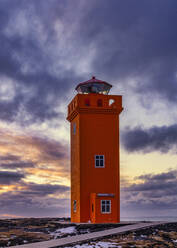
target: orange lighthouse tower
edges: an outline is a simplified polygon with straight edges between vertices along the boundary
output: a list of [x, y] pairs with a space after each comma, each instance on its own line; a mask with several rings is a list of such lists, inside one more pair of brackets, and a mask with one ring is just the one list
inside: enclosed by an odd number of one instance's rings
[[68, 106], [68, 114], [67, 119], [71, 124], [71, 187], [71, 222], [116, 223], [120, 221], [120, 196], [119, 161], [119, 115], [123, 109], [122, 106], [122, 96], [118, 95], [108, 95], [109, 91], [112, 86], [108, 83], [92, 77], [92, 79], [77, 85], [76, 89], [78, 93]]

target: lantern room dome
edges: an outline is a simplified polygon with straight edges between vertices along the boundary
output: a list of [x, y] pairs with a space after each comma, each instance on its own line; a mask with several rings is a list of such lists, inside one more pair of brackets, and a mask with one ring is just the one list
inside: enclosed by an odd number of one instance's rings
[[93, 93], [104, 94], [108, 94], [112, 86], [112, 85], [104, 81], [97, 79], [94, 76], [89, 80], [78, 84], [75, 89], [76, 89], [78, 93], [86, 94]]

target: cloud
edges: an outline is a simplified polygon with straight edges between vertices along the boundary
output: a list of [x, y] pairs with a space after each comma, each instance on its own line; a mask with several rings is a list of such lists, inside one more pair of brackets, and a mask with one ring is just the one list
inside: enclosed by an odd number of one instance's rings
[[55, 184], [59, 183], [69, 185], [69, 179], [70, 175], [69, 170], [69, 150], [68, 145], [58, 141], [45, 137], [34, 136], [22, 134], [18, 134], [10, 132], [11, 131], [7, 132], [1, 128], [0, 152], [0, 168], [4, 170], [17, 171], [22, 173], [25, 177], [25, 181], [37, 183], [45, 183], [49, 182]]
[[16, 161], [20, 160], [20, 157], [15, 155], [9, 154], [5, 155], [0, 155], [0, 161]]
[[0, 174], [0, 184], [7, 185], [8, 185], [20, 182], [22, 178], [23, 179], [25, 177], [24, 174], [17, 172], [5, 171], [1, 171]]
[[12, 154], [8, 153], [4, 155], [0, 155], [0, 166], [1, 168], [12, 169], [16, 169], [14, 170], [19, 169], [28, 168], [32, 168], [38, 165], [31, 161], [23, 161], [21, 157], [13, 154], [13, 151]]
[[30, 137], [26, 143], [30, 144], [30, 143], [38, 149], [40, 150], [41, 157], [44, 161], [48, 161], [50, 160], [54, 161], [58, 160], [67, 159], [69, 158], [68, 147], [67, 145], [62, 145], [60, 141], [58, 141], [52, 140], [46, 137], [41, 137], [33, 136], [35, 137]]
[[[38, 160], [38, 161], [42, 160], [44, 162], [64, 160], [68, 160], [69, 156], [69, 149], [68, 144], [63, 143], [59, 141], [57, 141], [46, 136], [41, 137], [41, 136], [34, 135], [24, 134], [19, 135], [12, 132], [1, 129], [0, 131], [1, 137], [0, 143], [0, 147], [3, 152], [1, 152], [0, 157], [0, 162], [3, 163], [7, 161], [9, 163], [21, 163], [27, 166], [29, 162], [33, 167], [32, 161], [27, 161], [29, 160], [24, 158], [30, 155], [33, 159], [35, 156], [35, 161]], [[20, 152], [23, 151], [24, 153]]]
[[[63, 117], [57, 107], [68, 98], [67, 93], [79, 82], [85, 79], [90, 74], [95, 73], [105, 80], [117, 82], [123, 85], [128, 81], [128, 87], [133, 88], [135, 93], [143, 96], [148, 92], [156, 94], [171, 102], [176, 102], [177, 89], [176, 78], [176, 59], [175, 55], [177, 51], [176, 43], [177, 39], [174, 24], [177, 20], [176, 11], [177, 4], [175, 0], [165, 1], [157, 0], [155, 5], [153, 0], [147, 1], [143, 0], [135, 3], [130, 0], [125, 2], [114, 0], [109, 4], [105, 1], [78, 1], [78, 9], [73, 8], [74, 4], [67, 1], [56, 1], [48, 2], [31, 0], [30, 2], [13, 0], [13, 3], [8, 0], [0, 2], [1, 11], [0, 16], [0, 38], [1, 42], [0, 55], [0, 81], [12, 82], [13, 87], [9, 86], [10, 96], [6, 101], [0, 100], [0, 119], [11, 122], [15, 121], [27, 125], [35, 122], [39, 123], [49, 120]], [[134, 79], [138, 83], [131, 86], [130, 79]], [[5, 91], [2, 99], [7, 98], [7, 91]]]
[[[170, 209], [175, 210], [177, 207], [177, 198], [176, 194], [177, 190], [177, 170], [172, 170], [163, 173], [155, 174], [150, 174], [142, 175], [133, 179], [140, 181], [130, 185], [126, 187], [123, 187], [121, 191], [122, 199], [121, 204], [122, 202], [122, 207], [131, 210], [144, 211], [144, 214], [149, 213], [150, 210], [161, 210], [165, 211], [166, 209]], [[153, 215], [153, 211], [151, 214]]]
[[15, 190], [17, 191], [11, 190], [0, 195], [1, 199], [0, 204], [0, 215], [5, 213], [9, 215], [19, 215], [28, 217], [33, 216], [33, 217], [60, 216], [60, 217], [64, 216], [68, 216], [69, 212], [69, 206], [70, 206], [68, 197], [68, 193], [70, 189], [69, 187], [62, 185], [41, 184], [29, 183], [22, 183], [19, 188]]
[[27, 168], [31, 168], [35, 167], [35, 164], [31, 162], [27, 162], [19, 161], [21, 162], [11, 163], [0, 163], [0, 167], [2, 168], [11, 169], [15, 169], [22, 168], [20, 169]]
[[156, 127], [152, 127], [148, 129], [144, 129], [140, 127], [135, 127], [137, 128], [131, 129], [127, 128], [123, 133], [121, 138], [123, 146], [127, 151], [132, 152], [142, 152], [146, 153], [148, 152], [159, 151], [163, 153], [167, 153], [171, 150], [175, 152], [176, 152], [174, 148], [176, 148], [177, 144], [177, 126], [175, 123], [174, 125], [168, 126]]
[[[14, 2], [18, 3], [17, 5], [13, 4], [13, 9], [10, 1], [0, 2], [1, 10], [1, 15], [0, 20], [1, 26], [0, 37], [1, 41], [0, 56], [0, 79], [6, 82], [12, 82], [12, 87], [9, 86], [9, 93], [15, 90], [12, 98], [5, 101], [2, 99], [5, 99], [7, 92], [3, 90], [3, 94], [0, 100], [0, 118], [5, 121], [17, 121], [25, 125], [30, 124], [35, 122], [39, 123], [48, 120], [61, 117], [60, 112], [56, 110], [59, 105], [66, 97], [65, 93], [73, 82], [79, 78], [74, 72], [72, 68], [67, 68], [62, 64], [63, 58], [62, 54], [59, 53], [60, 47], [60, 41], [57, 37], [57, 30], [54, 30], [55, 22], [62, 17], [60, 16], [56, 17], [56, 7], [58, 10], [58, 14], [63, 12], [63, 4], [58, 5], [57, 0], [50, 4], [48, 3], [32, 1], [29, 3], [23, 0], [19, 6], [19, 0]], [[46, 21], [46, 9], [51, 18]], [[49, 14], [49, 8], [51, 12]]]
[[3, 129], [0, 131], [1, 135], [0, 148], [1, 152], [0, 157], [0, 164], [1, 168], [0, 177], [0, 214], [5, 214], [30, 217], [31, 216], [35, 217], [54, 216], [69, 216], [70, 201], [69, 203], [70, 190], [68, 177], [69, 176], [68, 155], [68, 147], [60, 142], [44, 137], [43, 138], [35, 136], [24, 135], [20, 135], [10, 132], [6, 133]]
[[[140, 93], [142, 97], [149, 92], [154, 95], [149, 96], [154, 100], [156, 95], [159, 95], [170, 102], [177, 102], [177, 90], [176, 67], [177, 63], [175, 55], [177, 51], [177, 35], [174, 28], [174, 24], [177, 20], [176, 12], [177, 2], [173, 0], [169, 2], [157, 0], [155, 4], [153, 0], [148, 1], [144, 0], [135, 2], [128, 0], [125, 2], [115, 0], [110, 4], [106, 1], [98, 1], [94, 3], [94, 8], [90, 9], [86, 15], [84, 15], [81, 27], [82, 38], [86, 43], [93, 42], [96, 52], [92, 66], [100, 74], [119, 82], [119, 84], [125, 84], [126, 80], [128, 83], [128, 88], [133, 87], [135, 94]], [[137, 85], [131, 85], [131, 79], [135, 79]], [[87, 25], [87, 29], [83, 28]]]
[[176, 179], [177, 173], [177, 171], [170, 171], [168, 172], [155, 175], [151, 174], [142, 175], [136, 178], [137, 179], [141, 179], [147, 181], [151, 181], [149, 180], [155, 181], [160, 183], [168, 180], [172, 180]]
[[49, 195], [50, 194], [60, 193], [64, 193], [70, 190], [71, 189], [67, 186], [63, 185], [56, 185], [46, 184], [42, 184], [28, 183], [27, 185], [26, 183], [27, 189], [28, 190], [21, 192], [24, 194], [30, 194], [34, 196], [36, 195], [40, 196], [40, 197]]
[[[170, 171], [170, 172], [158, 174], [156, 175], [143, 175], [136, 178], [136, 179], [140, 179], [145, 181], [142, 183], [137, 184], [133, 184], [129, 187], [126, 190], [126, 188], [123, 190], [135, 191], [137, 192], [158, 190], [162, 191], [167, 190], [169, 191], [171, 189], [176, 190], [177, 188], [176, 182], [177, 180], [177, 171]], [[153, 195], [151, 191], [151, 193], [151, 198]], [[175, 191], [172, 193], [175, 194]]]
[[53, 198], [49, 198], [47, 197], [41, 200], [40, 198], [35, 198], [35, 199], [31, 196], [24, 195], [22, 194], [17, 195], [9, 193], [5, 193], [1, 195], [0, 210], [0, 214], [17, 215], [17, 216], [26, 217], [61, 217], [65, 216], [67, 217], [69, 216], [70, 208], [70, 203], [69, 199], [58, 199], [54, 197]]

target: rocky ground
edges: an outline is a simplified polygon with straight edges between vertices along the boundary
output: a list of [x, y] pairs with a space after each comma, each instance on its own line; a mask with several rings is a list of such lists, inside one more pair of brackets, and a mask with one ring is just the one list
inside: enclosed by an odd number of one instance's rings
[[104, 225], [100, 224], [94, 225], [75, 225], [70, 223], [70, 219], [64, 218], [29, 218], [23, 219], [6, 219], [0, 220], [0, 248], [5, 247], [9, 247], [14, 245], [30, 243], [42, 241], [46, 241], [52, 239], [70, 236], [87, 233], [106, 229], [120, 226], [120, 224]]
[[169, 248], [177, 248], [177, 223], [168, 223], [170, 224], [159, 225], [159, 226], [147, 228], [143, 230], [139, 230], [134, 232], [128, 232], [125, 234], [112, 237], [96, 241], [83, 244], [64, 247], [67, 248], [111, 248], [109, 247], [116, 248]]
[[[29, 218], [27, 219], [12, 219], [0, 220], [0, 248], [5, 247], [9, 247], [14, 245], [21, 244], [43, 241], [69, 236], [86, 233], [97, 231], [120, 226], [120, 224], [104, 225], [100, 224], [94, 225], [86, 224], [88, 225], [75, 225], [71, 223], [69, 219], [63, 218]], [[143, 248], [148, 247], [158, 248], [169, 247], [177, 247], [177, 223], [170, 223], [162, 225], [156, 226], [133, 232], [127, 232], [126, 234], [114, 236], [104, 239], [78, 245], [69, 246], [67, 247], [84, 248], [94, 248], [107, 247], [105, 248], [114, 247], [122, 248], [135, 247], [139, 247]]]

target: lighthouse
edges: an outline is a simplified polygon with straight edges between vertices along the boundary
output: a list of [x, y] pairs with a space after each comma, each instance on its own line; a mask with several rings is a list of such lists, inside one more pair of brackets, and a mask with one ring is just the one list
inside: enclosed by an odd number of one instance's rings
[[120, 222], [120, 185], [119, 152], [119, 115], [123, 109], [122, 106], [122, 96], [118, 95], [108, 95], [112, 85], [106, 82], [93, 77], [89, 80], [78, 84], [75, 89], [76, 89], [77, 93], [68, 106], [68, 114], [67, 119], [70, 123], [71, 151], [71, 222], [82, 223], [86, 222], [97, 223], [115, 223]]

